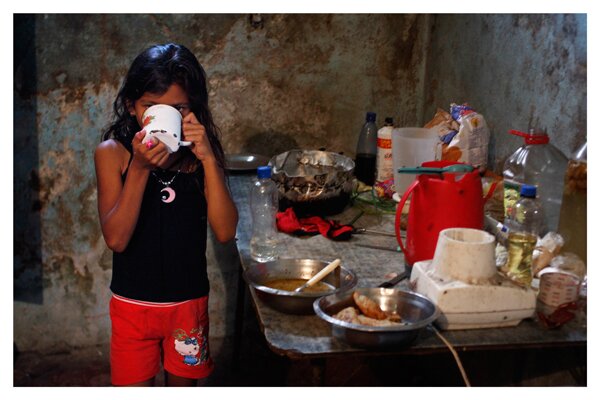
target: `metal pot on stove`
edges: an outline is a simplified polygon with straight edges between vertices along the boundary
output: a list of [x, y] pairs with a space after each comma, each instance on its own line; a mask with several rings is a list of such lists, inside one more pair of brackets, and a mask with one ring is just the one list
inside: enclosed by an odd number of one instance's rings
[[289, 207], [293, 207], [297, 216], [314, 215], [330, 215], [340, 213], [348, 205], [354, 185], [354, 161], [346, 156], [331, 152], [315, 150], [291, 150], [275, 156], [268, 162], [272, 169], [272, 178], [278, 187], [279, 195], [279, 211], [284, 211]]

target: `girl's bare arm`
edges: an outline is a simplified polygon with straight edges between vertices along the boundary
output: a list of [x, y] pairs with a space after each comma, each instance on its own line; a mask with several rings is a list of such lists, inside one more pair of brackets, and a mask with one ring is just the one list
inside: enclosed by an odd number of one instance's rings
[[124, 184], [122, 180], [123, 166], [127, 164], [130, 155], [121, 144], [114, 140], [105, 141], [97, 146], [94, 157], [97, 181], [98, 207], [100, 222], [104, 238], [109, 248], [116, 252], [123, 252], [127, 246], [136, 226], [144, 192], [150, 170], [168, 156], [165, 146], [160, 142], [150, 149], [141, 143], [144, 133], [138, 132], [132, 142], [134, 153]]
[[237, 209], [231, 197], [225, 182], [224, 173], [222, 169], [217, 163], [206, 133], [205, 127], [201, 124], [193, 113], [188, 113], [183, 120], [183, 132], [185, 139], [192, 142], [191, 150], [197, 158], [202, 162], [205, 173], [205, 195], [208, 205], [208, 220], [217, 240], [221, 242], [229, 241], [235, 237], [238, 218]]
[[238, 218], [237, 209], [230, 195], [229, 189], [226, 185], [223, 171], [214, 158], [203, 161], [203, 165], [205, 172], [205, 194], [208, 205], [208, 219], [216, 238], [221, 242], [229, 241], [235, 237]]

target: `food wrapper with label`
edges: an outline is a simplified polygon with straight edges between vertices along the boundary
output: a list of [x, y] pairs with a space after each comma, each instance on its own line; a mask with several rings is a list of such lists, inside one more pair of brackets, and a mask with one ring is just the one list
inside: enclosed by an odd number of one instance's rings
[[532, 272], [534, 276], [538, 276], [541, 270], [549, 266], [555, 257], [559, 254], [561, 249], [564, 244], [564, 239], [560, 234], [550, 231], [543, 238], [539, 239], [534, 250], [532, 258]]
[[478, 113], [466, 103], [461, 105], [452, 103], [450, 107], [450, 112], [438, 109], [433, 119], [423, 127], [436, 130], [440, 138], [440, 142], [436, 153], [436, 159], [446, 161], [454, 161], [467, 163], [484, 170], [487, 166], [488, 148], [490, 133], [483, 115]]

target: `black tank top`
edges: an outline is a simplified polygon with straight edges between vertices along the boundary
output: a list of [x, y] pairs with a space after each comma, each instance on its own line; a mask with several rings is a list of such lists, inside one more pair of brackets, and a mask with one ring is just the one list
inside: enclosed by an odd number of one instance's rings
[[[207, 295], [209, 290], [206, 261], [207, 223], [207, 205], [204, 193], [204, 173], [201, 163], [194, 173], [179, 173], [169, 186], [176, 192], [173, 202], [165, 203], [162, 199], [166, 192], [160, 192], [165, 187], [156, 177], [167, 183], [178, 173], [175, 171], [155, 171], [149, 175], [142, 202], [139, 217], [133, 234], [125, 250], [120, 253], [113, 253], [113, 274], [110, 288], [114, 294], [137, 300], [157, 302], [168, 302], [189, 300]], [[127, 174], [127, 170], [123, 176], [123, 182]]]

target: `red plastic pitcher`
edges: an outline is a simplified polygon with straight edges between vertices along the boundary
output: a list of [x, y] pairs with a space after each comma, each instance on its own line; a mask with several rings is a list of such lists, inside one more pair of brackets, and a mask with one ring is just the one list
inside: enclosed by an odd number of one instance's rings
[[[412, 266], [415, 262], [432, 259], [440, 231], [447, 228], [460, 227], [483, 229], [484, 220], [484, 201], [482, 193], [482, 185], [479, 172], [476, 168], [473, 172], [465, 173], [422, 174], [417, 176], [416, 180], [410, 185], [402, 197], [397, 208], [395, 224], [396, 237], [403, 251], [406, 265]], [[405, 246], [400, 235], [401, 214], [405, 203], [412, 194], [408, 215]], [[422, 164], [423, 167], [441, 168], [460, 163], [448, 161], [430, 161]]]

